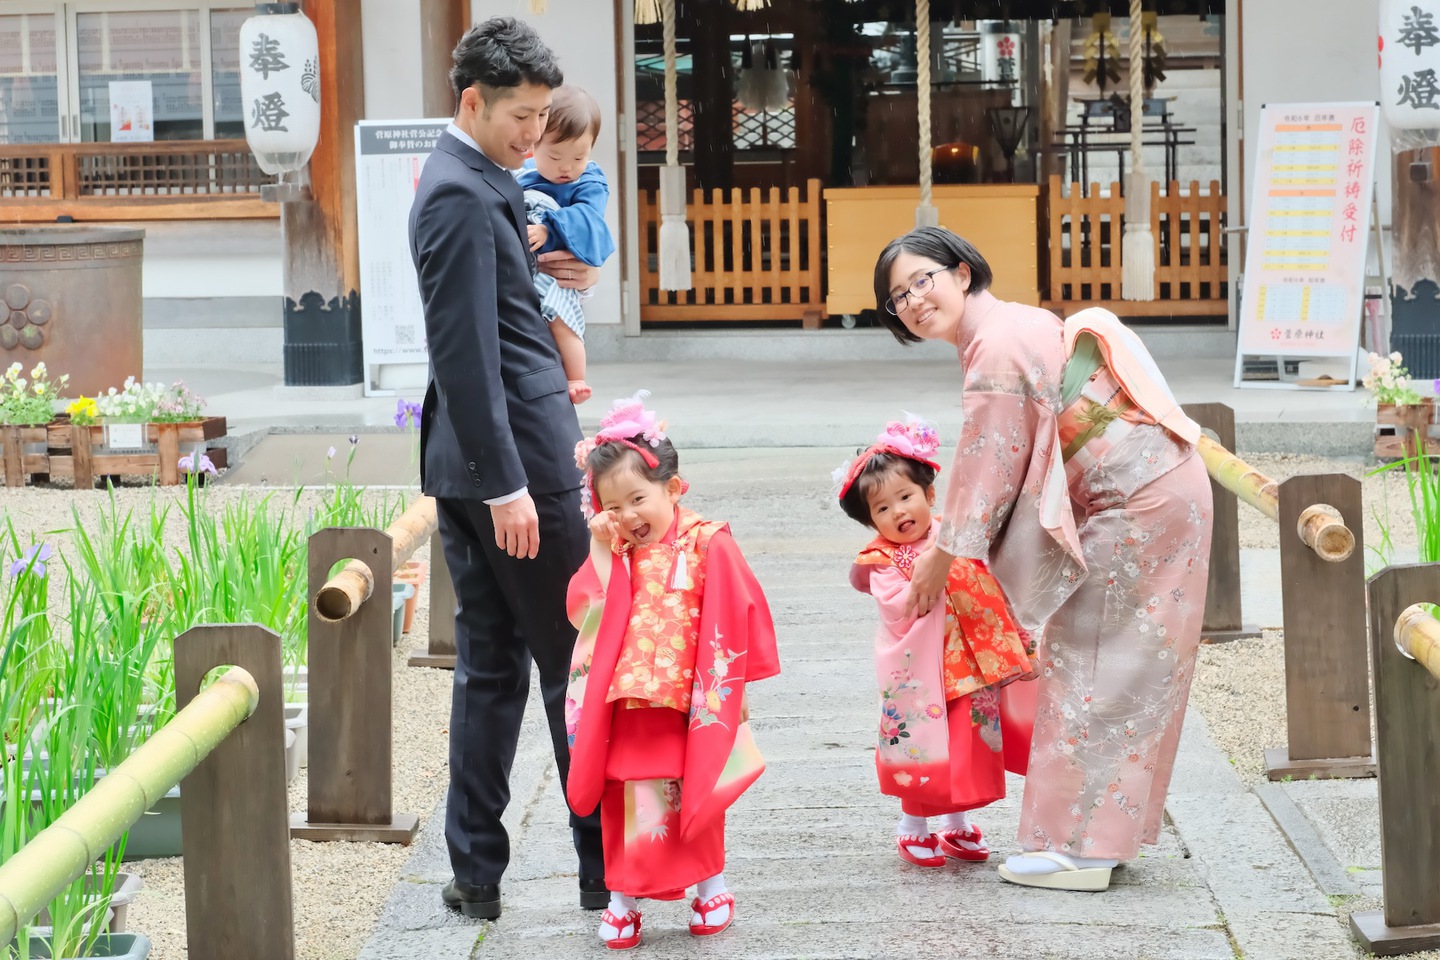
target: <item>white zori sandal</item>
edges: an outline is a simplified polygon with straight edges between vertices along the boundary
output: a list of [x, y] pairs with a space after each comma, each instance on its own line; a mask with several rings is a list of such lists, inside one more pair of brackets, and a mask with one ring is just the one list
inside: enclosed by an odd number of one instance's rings
[[[1068, 856], [1052, 851], [1032, 851], [1010, 858], [998, 868], [999, 875], [1006, 881], [1025, 886], [1083, 892], [1099, 892], [1107, 890], [1115, 861], [1104, 861], [1108, 866], [1080, 866]], [[1050, 861], [1046, 865], [1035, 861]], [[1025, 861], [1023, 866], [1015, 861]]]

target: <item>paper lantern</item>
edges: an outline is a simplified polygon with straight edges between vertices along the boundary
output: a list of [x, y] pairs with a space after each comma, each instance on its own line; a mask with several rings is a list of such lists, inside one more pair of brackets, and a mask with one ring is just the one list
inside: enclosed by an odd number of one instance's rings
[[1440, 0], [1381, 0], [1379, 27], [1381, 106], [1391, 128], [1400, 130], [1440, 128]]
[[320, 91], [318, 37], [312, 21], [299, 12], [298, 2], [256, 3], [256, 14], [244, 22], [240, 31], [240, 85], [246, 120], [246, 139], [264, 173], [278, 175], [303, 169], [318, 142], [320, 122]]

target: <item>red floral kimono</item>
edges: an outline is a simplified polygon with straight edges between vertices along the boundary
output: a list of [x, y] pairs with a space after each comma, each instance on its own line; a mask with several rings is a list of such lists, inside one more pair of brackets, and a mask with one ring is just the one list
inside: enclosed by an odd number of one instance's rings
[[906, 813], [927, 817], [985, 806], [1005, 797], [1005, 772], [1026, 773], [1035, 708], [1035, 683], [1006, 684], [1033, 670], [1034, 647], [1014, 622], [999, 586], [982, 562], [958, 559], [951, 565], [945, 599], [922, 618], [904, 612], [914, 560], [936, 534], [937, 520], [924, 542], [900, 545], [878, 536], [858, 554], [851, 571], [852, 585], [875, 598], [882, 618], [875, 642], [877, 676], [882, 698], [876, 764], [882, 794], [899, 797]]
[[704, 520], [689, 511], [677, 510], [675, 523], [659, 543], [632, 547], [623, 543], [603, 589], [590, 559], [572, 578], [567, 598], [567, 611], [579, 630], [567, 696], [567, 728], [572, 754], [567, 793], [572, 808], [583, 815], [600, 805], [607, 886], [628, 896], [680, 900], [689, 886], [724, 870], [724, 812], [763, 771], [764, 765], [742, 710], [746, 683], [779, 674], [774, 627], [765, 597], [724, 523]]

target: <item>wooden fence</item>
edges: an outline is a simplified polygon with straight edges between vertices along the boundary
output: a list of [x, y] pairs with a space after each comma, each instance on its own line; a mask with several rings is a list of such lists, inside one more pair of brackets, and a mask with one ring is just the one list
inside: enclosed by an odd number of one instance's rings
[[1095, 183], [1086, 197], [1078, 184], [1070, 184], [1067, 197], [1059, 177], [1051, 177], [1047, 194], [1049, 234], [1049, 291], [1044, 304], [1047, 308], [1067, 310], [1080, 305], [1102, 305], [1119, 314], [1134, 316], [1225, 316], [1228, 311], [1228, 260], [1224, 233], [1226, 199], [1217, 181], [1210, 181], [1208, 191], [1202, 192], [1199, 181], [1191, 181], [1186, 191], [1174, 180], [1162, 194], [1159, 183], [1152, 183], [1150, 220], [1156, 253], [1156, 300], [1147, 302], [1127, 301], [1121, 299], [1123, 215], [1124, 203], [1119, 184], [1112, 183], [1107, 197]]
[[163, 141], [144, 143], [41, 144], [0, 146], [0, 202], [9, 221], [43, 222], [68, 214], [76, 221], [255, 218], [278, 217], [278, 205], [260, 200], [260, 184], [266, 181], [245, 140]]
[[802, 194], [800, 187], [791, 187], [785, 197], [779, 187], [749, 190], [731, 189], [728, 202], [722, 189], [712, 190], [707, 201], [702, 190], [695, 190], [686, 210], [692, 245], [692, 290], [666, 291], [659, 288], [657, 249], [660, 219], [658, 199], [653, 191], [639, 192], [641, 321], [722, 320], [805, 320], [818, 323], [824, 312], [821, 183], [811, 178]]

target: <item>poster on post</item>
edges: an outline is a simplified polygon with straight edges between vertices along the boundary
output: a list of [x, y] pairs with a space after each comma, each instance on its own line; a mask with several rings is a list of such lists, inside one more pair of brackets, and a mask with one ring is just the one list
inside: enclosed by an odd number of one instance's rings
[[[1239, 311], [1235, 386], [1302, 388], [1300, 383], [1283, 380], [1284, 359], [1332, 358], [1344, 359], [1352, 390], [1355, 385], [1364, 298], [1367, 249], [1372, 208], [1378, 107], [1375, 103], [1334, 103], [1326, 104], [1268, 104], [1263, 107], [1259, 127], [1257, 160], [1250, 207], [1244, 279]], [[1277, 358], [1282, 375], [1281, 381], [1241, 381], [1245, 357]]]
[[366, 396], [385, 395], [401, 389], [425, 388], [428, 354], [421, 301], [410, 251], [408, 222], [421, 170], [450, 119], [444, 118], [402, 121], [360, 121], [356, 126], [356, 190]]

